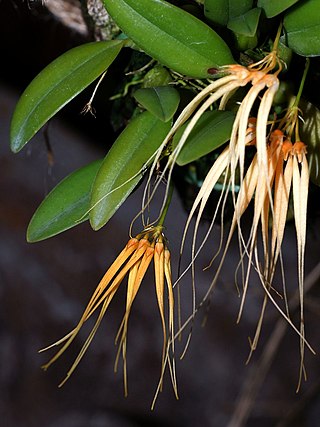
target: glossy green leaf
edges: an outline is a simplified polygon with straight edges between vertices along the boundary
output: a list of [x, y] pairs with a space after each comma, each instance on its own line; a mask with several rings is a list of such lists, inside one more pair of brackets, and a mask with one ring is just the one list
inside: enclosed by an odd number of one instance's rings
[[281, 13], [299, 1], [300, 0], [258, 0], [258, 7], [260, 7], [264, 9], [265, 13], [268, 18], [271, 18]]
[[288, 46], [295, 52], [300, 55], [307, 56], [320, 56], [320, 0], [308, 0], [308, 1], [300, 3], [286, 14], [284, 20], [284, 25], [286, 33], [286, 41]]
[[204, 11], [205, 15], [208, 19], [214, 23], [219, 25], [226, 26], [229, 20], [233, 19], [246, 13], [251, 9], [253, 4], [253, 0], [204, 0]]
[[242, 15], [249, 11], [252, 8], [253, 4], [253, 0], [228, 0], [229, 6], [229, 20]]
[[303, 116], [304, 121], [300, 124], [300, 135], [301, 139], [307, 146], [307, 155], [309, 164], [309, 168], [310, 178], [312, 182], [319, 186], [320, 186], [320, 110], [313, 105], [309, 102], [305, 101], [300, 101], [299, 106], [302, 110]]
[[207, 19], [209, 19], [212, 23], [223, 26], [226, 26], [228, 22], [229, 18], [229, 4], [227, 0], [205, 0], [204, 3], [204, 13]]
[[146, 109], [161, 120], [166, 122], [172, 118], [176, 111], [178, 107], [180, 100], [179, 92], [174, 88], [170, 86], [158, 86], [160, 87], [146, 88], [142, 88], [137, 90], [134, 94], [135, 99]]
[[176, 71], [189, 76], [199, 78], [209, 77], [208, 68], [234, 63], [230, 50], [223, 40], [209, 27], [201, 21], [185, 11], [162, 0], [102, 0], [108, 12], [122, 30], [131, 39], [150, 56], [156, 59], [164, 65]]
[[27, 238], [28, 242], [35, 242], [49, 238], [75, 226], [88, 219], [88, 212], [90, 203], [91, 187], [102, 161], [101, 159], [79, 169], [68, 176], [62, 181], [47, 195], [34, 214], [29, 224], [27, 231]]
[[52, 116], [84, 89], [106, 70], [116, 57], [123, 45], [123, 41], [106, 41], [89, 43], [75, 48], [65, 53], [48, 65], [30, 84], [21, 96], [14, 112], [11, 124], [11, 148], [13, 152], [18, 152]]
[[[182, 150], [181, 151], [177, 160], [178, 165], [182, 166], [203, 156], [214, 150], [229, 140], [235, 116], [234, 112], [228, 111], [207, 111], [202, 116], [191, 132]], [[173, 141], [173, 146], [176, 146], [184, 130], [188, 123], [185, 123], [176, 134]]]
[[253, 36], [246, 36], [241, 34], [235, 33], [234, 32], [235, 38], [235, 47], [241, 52], [245, 52], [245, 51], [254, 49], [258, 44], [258, 38], [256, 34]]
[[156, 64], [151, 70], [146, 73], [143, 79], [142, 87], [147, 88], [158, 86], [165, 86], [167, 85], [173, 80], [168, 70], [159, 64]]
[[238, 34], [244, 35], [249, 37], [253, 37], [256, 34], [260, 16], [261, 12], [261, 8], [254, 8], [243, 14], [228, 21], [228, 28], [234, 32]]
[[[153, 155], [162, 142], [169, 131], [171, 126], [170, 122], [163, 122], [147, 111], [133, 119], [117, 139], [105, 158], [98, 173], [93, 186], [91, 202], [90, 221], [93, 229], [97, 230], [103, 226], [108, 221], [137, 185], [143, 174], [146, 164], [149, 163]], [[135, 213], [129, 216], [133, 217]]]

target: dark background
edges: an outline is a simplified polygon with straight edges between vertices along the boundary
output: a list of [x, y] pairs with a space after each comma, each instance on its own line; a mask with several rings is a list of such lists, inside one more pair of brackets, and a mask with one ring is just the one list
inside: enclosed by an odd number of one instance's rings
[[[306, 352], [308, 380], [296, 395], [299, 364], [299, 340], [295, 333], [281, 324], [278, 313], [270, 306], [267, 313], [259, 347], [249, 365], [245, 365], [249, 348], [247, 337], [253, 335], [261, 305], [261, 290], [253, 278], [242, 321], [236, 324], [239, 301], [234, 285], [234, 272], [238, 257], [236, 241], [231, 249], [209, 309], [200, 313], [194, 325], [191, 343], [185, 358], [177, 363], [180, 400], [175, 400], [168, 375], [154, 411], [149, 411], [160, 371], [161, 330], [152, 277], [146, 278], [139, 294], [130, 320], [128, 346], [129, 397], [124, 399], [121, 370], [115, 376], [113, 369], [115, 353], [114, 338], [123, 313], [125, 293], [120, 291], [87, 353], [75, 373], [62, 389], [56, 388], [80, 348], [84, 335], [80, 334], [72, 348], [45, 374], [39, 367], [48, 360], [49, 354], [37, 354], [38, 349], [60, 338], [74, 326], [100, 277], [128, 240], [128, 228], [141, 203], [141, 189], [135, 192], [105, 227], [96, 234], [86, 223], [43, 243], [26, 244], [25, 231], [33, 212], [49, 190], [74, 169], [104, 155], [115, 136], [106, 119], [110, 108], [107, 99], [97, 101], [97, 118], [79, 115], [91, 92], [85, 93], [56, 116], [51, 122], [48, 132], [54, 163], [49, 161], [44, 133], [40, 132], [21, 153], [14, 155], [9, 151], [9, 123], [20, 93], [43, 67], [63, 52], [84, 41], [84, 37], [64, 26], [38, 3], [13, 0], [1, 0], [0, 6], [1, 64], [0, 71], [0, 415], [0, 425], [6, 427], [40, 427], [210, 426], [214, 427], [227, 426], [315, 426], [319, 424], [320, 412], [319, 388], [320, 370], [319, 357]], [[306, 299], [306, 329], [309, 340], [317, 352], [319, 348], [319, 270], [318, 266], [314, 276], [308, 283], [315, 283]], [[172, 215], [168, 215], [167, 230], [175, 275], [180, 237], [186, 216], [178, 196], [174, 195]], [[289, 291], [292, 295], [296, 285], [296, 251], [294, 230], [292, 224], [287, 231], [284, 255]], [[310, 221], [306, 259], [306, 273], [310, 272], [319, 263], [319, 220], [313, 217]], [[215, 270], [202, 272], [201, 267], [207, 265], [217, 244], [213, 237], [198, 261], [198, 295], [203, 295]], [[183, 281], [183, 305], [187, 313], [190, 306], [190, 283]], [[244, 390], [251, 377], [254, 383]], [[110, 78], [118, 72], [114, 69]], [[238, 405], [241, 396], [245, 399]]]

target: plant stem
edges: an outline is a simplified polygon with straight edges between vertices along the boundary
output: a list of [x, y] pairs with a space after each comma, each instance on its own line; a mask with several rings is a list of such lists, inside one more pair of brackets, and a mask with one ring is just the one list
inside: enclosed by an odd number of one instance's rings
[[157, 223], [158, 226], [163, 226], [164, 221], [170, 205], [172, 197], [174, 187], [172, 181], [171, 181], [169, 185], [169, 187], [166, 202], [159, 217], [159, 219]]
[[[310, 64], [310, 58], [306, 58], [305, 68], [303, 74], [298, 92], [293, 107], [296, 111], [296, 114], [298, 118], [298, 116], [299, 108], [298, 108], [301, 97], [306, 79], [308, 72]], [[296, 120], [295, 127], [295, 139], [296, 141], [300, 141], [299, 128], [299, 124], [298, 120]]]
[[281, 23], [283, 22], [280, 22], [277, 32], [274, 42], [273, 47], [273, 51], [276, 52], [277, 52], [280, 38], [283, 24]]
[[294, 104], [294, 107], [298, 107], [303, 90], [305, 82], [309, 68], [310, 64], [310, 58], [306, 58], [305, 68], [304, 71], [301, 81], [297, 96], [296, 97]]

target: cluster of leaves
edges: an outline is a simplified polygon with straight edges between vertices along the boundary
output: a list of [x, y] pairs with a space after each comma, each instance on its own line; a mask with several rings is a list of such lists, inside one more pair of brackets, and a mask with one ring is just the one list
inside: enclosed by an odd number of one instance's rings
[[[191, 96], [204, 84], [206, 79], [213, 78], [221, 66], [238, 62], [245, 64], [257, 59], [270, 44], [281, 21], [283, 25], [280, 49], [289, 77], [292, 64], [298, 56], [311, 57], [320, 55], [320, 23], [319, 14], [320, 0], [208, 0], [189, 2], [169, 2], [162, 0], [103, 0], [106, 9], [123, 33], [114, 40], [88, 43], [68, 51], [45, 68], [31, 83], [22, 95], [15, 109], [11, 129], [11, 147], [14, 152], [20, 151], [44, 125], [63, 107], [107, 70], [123, 48], [142, 51], [153, 60], [142, 76], [140, 88], [131, 95], [136, 99], [138, 112], [116, 140], [105, 158], [87, 165], [68, 176], [51, 191], [36, 211], [28, 227], [27, 238], [30, 242], [46, 239], [89, 219], [92, 229], [97, 230], [104, 226], [141, 180], [156, 151], [168, 132], [175, 115], [183, 108], [186, 97]], [[217, 149], [229, 139], [234, 117], [234, 110], [230, 107], [229, 111], [209, 110], [194, 128], [176, 163], [180, 166], [190, 164]], [[312, 178], [320, 185], [319, 168], [319, 129], [320, 111], [308, 102], [305, 109], [304, 135], [310, 144], [309, 152]], [[278, 103], [285, 106], [291, 93], [287, 85], [284, 91], [284, 98]], [[182, 127], [172, 141], [173, 146], [183, 131]]]

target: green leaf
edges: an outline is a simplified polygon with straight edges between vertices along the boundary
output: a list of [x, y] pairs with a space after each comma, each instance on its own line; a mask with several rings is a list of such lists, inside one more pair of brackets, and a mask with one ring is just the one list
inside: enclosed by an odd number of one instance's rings
[[229, 0], [229, 19], [233, 19], [234, 18], [242, 15], [249, 11], [252, 8], [253, 4], [253, 0]]
[[254, 49], [258, 44], [258, 39], [257, 35], [251, 36], [246, 36], [241, 34], [235, 33], [234, 32], [235, 38], [235, 47], [241, 52], [245, 52], [245, 51]]
[[205, 17], [215, 24], [223, 26], [226, 26], [228, 22], [229, 18], [229, 6], [228, 1], [224, 0], [205, 0], [204, 3], [204, 11]]
[[135, 188], [145, 171], [145, 167], [149, 162], [169, 131], [171, 126], [170, 122], [165, 123], [147, 111], [133, 119], [117, 139], [105, 158], [98, 173], [93, 186], [91, 202], [90, 221], [93, 229], [97, 230], [107, 223], [107, 222]]
[[320, 186], [320, 110], [313, 105], [309, 102], [301, 100], [299, 106], [303, 113], [303, 122], [301, 123], [300, 134], [301, 139], [307, 146], [307, 152], [309, 167], [310, 178], [312, 182], [319, 186]]
[[146, 88], [158, 86], [165, 86], [167, 85], [173, 80], [168, 70], [159, 64], [156, 64], [151, 70], [146, 73], [143, 79], [142, 87]]
[[287, 13], [284, 19], [284, 25], [286, 32], [286, 37], [287, 45], [295, 52], [300, 55], [307, 56], [320, 56], [320, 0], [310, 0], [301, 3]]
[[300, 0], [258, 0], [258, 7], [260, 7], [264, 9], [265, 13], [268, 18], [271, 18], [281, 13], [290, 7], [294, 4]]
[[180, 100], [179, 92], [175, 88], [168, 86], [158, 86], [160, 87], [146, 88], [142, 88], [137, 90], [134, 94], [135, 99], [146, 109], [161, 120], [166, 122], [172, 118], [176, 111], [178, 107]]
[[204, 13], [207, 18], [214, 23], [222, 26], [226, 26], [229, 20], [237, 17], [242, 15], [247, 12], [251, 9], [253, 4], [253, 0], [204, 0]]
[[[178, 157], [177, 164], [181, 166], [196, 160], [214, 150], [229, 140], [235, 116], [234, 112], [228, 111], [207, 111], [202, 116], [194, 127]], [[179, 130], [176, 134], [173, 140], [173, 146], [175, 147], [178, 143], [188, 123], [187, 121]]]
[[149, 55], [171, 69], [186, 75], [197, 78], [209, 78], [208, 69], [228, 64], [234, 63], [231, 52], [225, 43], [212, 29], [189, 13], [162, 0], [102, 0], [108, 12], [124, 33]]
[[91, 187], [95, 177], [103, 160], [97, 160], [79, 169], [68, 176], [62, 181], [47, 195], [34, 214], [29, 224], [27, 231], [27, 242], [33, 242], [40, 241], [56, 235], [66, 230], [71, 228], [88, 219], [88, 213], [90, 202]]
[[18, 102], [14, 112], [11, 124], [11, 148], [14, 153], [20, 151], [23, 147], [48, 120], [107, 69], [117, 56], [124, 42], [122, 41], [106, 41], [89, 43], [72, 49], [56, 59], [43, 70], [30, 84], [21, 96]]
[[256, 34], [260, 16], [261, 12], [261, 8], [254, 8], [243, 14], [228, 21], [228, 28], [234, 32], [238, 34], [244, 35], [249, 37], [253, 37]]

